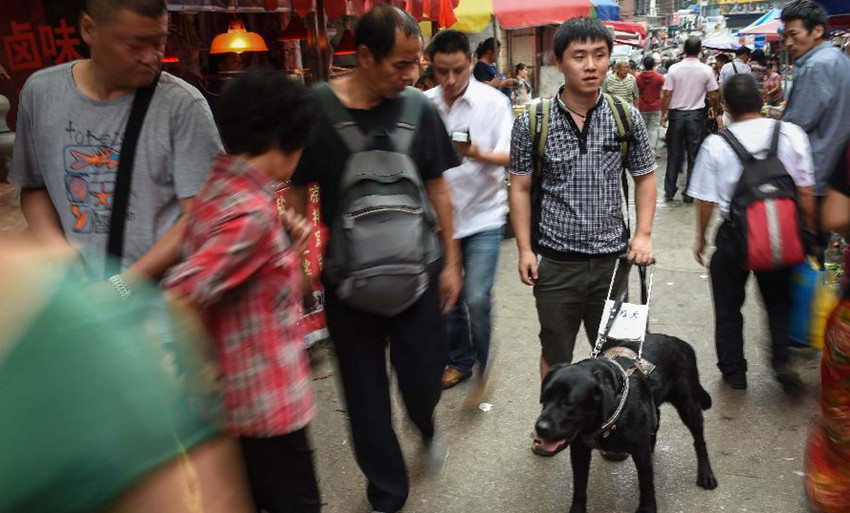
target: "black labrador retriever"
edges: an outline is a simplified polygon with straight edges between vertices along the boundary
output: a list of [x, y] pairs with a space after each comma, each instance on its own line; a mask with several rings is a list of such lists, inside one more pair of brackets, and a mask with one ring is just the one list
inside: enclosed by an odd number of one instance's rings
[[675, 337], [657, 334], [647, 334], [642, 358], [656, 366], [647, 376], [639, 370], [634, 370], [627, 377], [629, 367], [634, 369], [634, 357], [638, 349], [638, 343], [609, 341], [603, 351], [616, 346], [611, 352], [622, 354], [585, 360], [571, 365], [561, 364], [553, 366], [543, 380], [541, 395], [543, 410], [536, 424], [536, 434], [548, 450], [570, 446], [574, 485], [573, 503], [569, 513], [586, 513], [587, 487], [592, 447], [605, 451], [631, 454], [639, 476], [640, 502], [636, 513], [653, 513], [657, 512], [651, 454], [654, 450], [660, 419], [659, 405], [666, 402], [672, 403], [693, 436], [698, 464], [697, 485], [706, 489], [716, 489], [717, 482], [710, 465], [704, 437], [703, 411], [711, 407], [711, 396], [700, 386], [695, 352], [689, 344]]

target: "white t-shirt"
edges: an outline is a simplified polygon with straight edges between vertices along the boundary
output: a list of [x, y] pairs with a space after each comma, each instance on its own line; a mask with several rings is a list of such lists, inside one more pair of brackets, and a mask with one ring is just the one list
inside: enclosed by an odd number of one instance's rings
[[[504, 167], [492, 165], [465, 157], [460, 166], [447, 170], [443, 175], [450, 186], [454, 213], [454, 234], [457, 239], [504, 226], [507, 209], [506, 173]], [[469, 132], [471, 143], [480, 148], [501, 153], [509, 153], [513, 116], [509, 100], [498, 90], [470, 78], [470, 82], [465, 93], [449, 108], [445, 101], [442, 87], [437, 87], [425, 92], [438, 111], [450, 135], [454, 132]]]
[[[710, 135], [705, 140], [698, 154], [687, 194], [695, 199], [716, 203], [724, 216], [728, 214], [730, 202], [737, 184], [743, 171], [743, 165], [728, 143], [718, 135]], [[778, 157], [798, 187], [806, 187], [813, 186], [815, 182], [811, 151], [808, 136], [800, 127], [786, 122], [782, 122], [778, 147]], [[763, 118], [744, 121], [730, 125], [729, 129], [745, 148], [758, 159], [766, 158], [770, 145], [776, 120]]]

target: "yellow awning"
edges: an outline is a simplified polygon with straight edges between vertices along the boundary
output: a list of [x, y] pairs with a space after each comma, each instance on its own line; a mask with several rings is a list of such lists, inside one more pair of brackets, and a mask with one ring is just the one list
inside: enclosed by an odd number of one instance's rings
[[457, 21], [451, 28], [466, 33], [476, 33], [485, 30], [492, 19], [494, 11], [493, 8], [493, 0], [460, 0], [458, 6], [454, 11]]

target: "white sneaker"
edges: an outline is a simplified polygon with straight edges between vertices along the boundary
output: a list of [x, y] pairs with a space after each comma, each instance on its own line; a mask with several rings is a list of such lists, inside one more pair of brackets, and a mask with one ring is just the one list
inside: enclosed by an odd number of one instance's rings
[[435, 435], [430, 441], [426, 441], [423, 450], [423, 459], [425, 467], [427, 473], [434, 475], [441, 473], [445, 465], [448, 454], [448, 449], [446, 441], [439, 430], [435, 430]]

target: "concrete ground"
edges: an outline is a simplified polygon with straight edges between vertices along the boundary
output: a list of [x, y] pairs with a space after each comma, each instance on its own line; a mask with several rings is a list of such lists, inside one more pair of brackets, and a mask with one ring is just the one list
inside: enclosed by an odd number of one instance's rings
[[[653, 236], [657, 259], [651, 313], [651, 330], [683, 338], [694, 346], [698, 355], [702, 384], [713, 397], [714, 407], [705, 413], [707, 446], [720, 487], [710, 492], [696, 487], [696, 462], [690, 435], [671, 407], [662, 407], [662, 423], [654, 464], [659, 511], [667, 513], [703, 512], [720, 513], [800, 513], [806, 510], [802, 476], [804, 442], [815, 403], [818, 379], [816, 356], [798, 359], [797, 364], [811, 390], [801, 403], [787, 399], [771, 376], [766, 348], [768, 332], [753, 280], [745, 309], [747, 353], [750, 365], [748, 391], [734, 391], [723, 384], [716, 368], [713, 341], [713, 316], [707, 271], [696, 264], [691, 254], [695, 221], [694, 207], [677, 201], [669, 205], [659, 201]], [[549, 459], [532, 455], [530, 433], [539, 410], [538, 323], [531, 289], [518, 282], [516, 249], [513, 239], [503, 243], [499, 274], [495, 288], [494, 343], [498, 345], [497, 374], [489, 411], [463, 409], [462, 404], [470, 385], [466, 383], [444, 393], [438, 411], [438, 421], [449, 443], [449, 456], [443, 474], [426, 477], [418, 466], [419, 439], [394, 394], [396, 427], [411, 470], [412, 491], [404, 513], [497, 512], [559, 513], [568, 511], [572, 493], [568, 451]], [[353, 458], [345, 408], [333, 376], [315, 381], [319, 414], [311, 429], [326, 513], [366, 513], [371, 511], [365, 496], [365, 481]], [[632, 462], [610, 463], [596, 455], [593, 460], [589, 488], [589, 512], [621, 513], [635, 511], [638, 499], [637, 478]], [[17, 194], [9, 185], [0, 185], [0, 233], [17, 231], [25, 225], [18, 212]], [[583, 333], [575, 354], [576, 361], [590, 354]]]
[[[660, 512], [799, 513], [807, 510], [803, 488], [804, 444], [815, 404], [818, 383], [817, 356], [800, 356], [796, 363], [810, 389], [803, 401], [789, 401], [772, 378], [767, 350], [768, 331], [755, 284], [752, 279], [745, 309], [745, 338], [749, 366], [749, 390], [739, 392], [724, 385], [715, 364], [712, 305], [707, 270], [698, 265], [690, 253], [695, 234], [695, 207], [678, 201], [666, 205], [660, 192], [653, 237], [658, 264], [654, 268], [654, 289], [650, 312], [652, 330], [680, 337], [696, 347], [702, 384], [713, 397], [714, 406], [705, 413], [707, 444], [719, 487], [711, 492], [696, 487], [696, 461], [690, 435], [671, 406], [662, 407], [662, 425], [654, 461], [657, 497]], [[521, 284], [516, 271], [517, 253], [513, 239], [503, 243], [495, 294], [494, 344], [498, 344], [495, 387], [490, 399], [491, 411], [465, 410], [462, 403], [471, 385], [466, 383], [444, 393], [436, 415], [449, 443], [449, 456], [442, 475], [425, 476], [419, 465], [420, 440], [394, 393], [396, 428], [411, 471], [411, 493], [404, 513], [493, 512], [559, 513], [568, 511], [572, 495], [572, 481], [568, 450], [551, 459], [532, 455], [530, 434], [539, 411], [539, 327], [531, 289]], [[320, 412], [311, 429], [326, 513], [358, 513], [371, 511], [365, 495], [365, 480], [354, 461], [344, 405], [333, 377], [314, 381]], [[611, 463], [594, 454], [589, 485], [589, 512], [634, 512], [638, 501], [637, 477], [632, 462]], [[576, 361], [590, 355], [583, 333], [575, 354]]]

